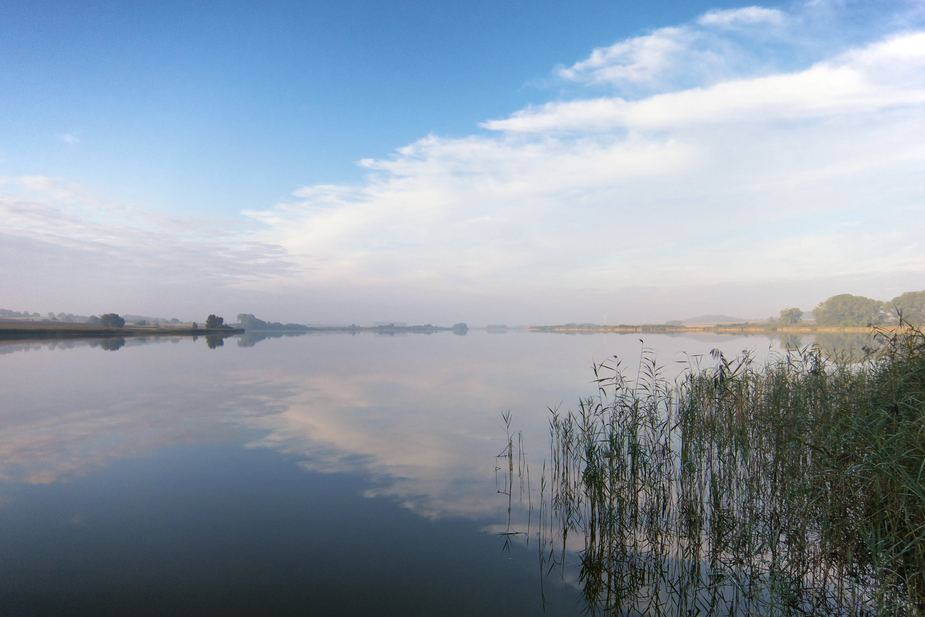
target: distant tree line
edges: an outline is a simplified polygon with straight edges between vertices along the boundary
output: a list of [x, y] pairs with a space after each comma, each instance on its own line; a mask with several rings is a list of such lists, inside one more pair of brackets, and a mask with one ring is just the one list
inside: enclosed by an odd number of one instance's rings
[[813, 312], [817, 325], [824, 326], [863, 327], [869, 325], [885, 325], [898, 323], [900, 314], [905, 322], [915, 325], [925, 324], [925, 290], [916, 292], [906, 292], [886, 302], [865, 297], [848, 294], [836, 295], [820, 303]]
[[[918, 326], [925, 324], [925, 290], [914, 292], [906, 292], [886, 302], [865, 297], [848, 294], [841, 294], [833, 296], [822, 302], [813, 310], [816, 325], [826, 327], [866, 327], [870, 325], [896, 325], [901, 317], [907, 323]], [[794, 325], [802, 322], [803, 312], [798, 308], [781, 309], [779, 318], [771, 318], [771, 322], [780, 325]]]
[[[100, 325], [100, 317], [96, 315], [89, 316], [60, 312], [56, 313], [52, 312], [46, 313], [44, 317], [39, 312], [16, 311], [0, 308], [0, 318], [27, 319], [33, 321], [37, 320], [68, 323], [84, 323], [92, 325]], [[147, 325], [172, 324], [181, 324], [180, 320], [176, 318], [143, 317], [138, 315], [125, 315], [120, 317], [128, 323], [133, 323], [140, 326]]]
[[284, 324], [277, 322], [267, 322], [257, 318], [252, 314], [237, 314], [238, 325], [247, 331], [258, 331], [262, 330], [269, 331], [306, 331], [311, 329], [307, 326], [298, 324]]
[[0, 309], [0, 317], [7, 318], [23, 318], [40, 317], [40, 314], [37, 312], [33, 313], [27, 312], [29, 311], [22, 312], [5, 309]]

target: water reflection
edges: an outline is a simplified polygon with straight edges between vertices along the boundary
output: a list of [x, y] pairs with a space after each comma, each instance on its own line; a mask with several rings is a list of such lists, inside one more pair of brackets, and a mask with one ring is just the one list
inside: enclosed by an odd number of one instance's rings
[[814, 342], [827, 357], [860, 360], [880, 346], [880, 342], [871, 335], [847, 332], [820, 332], [814, 337]]
[[253, 331], [247, 331], [238, 337], [237, 344], [240, 347], [252, 347], [259, 342], [267, 339], [298, 336], [304, 336], [308, 334], [307, 332], [263, 331], [255, 330]]
[[805, 344], [803, 341], [803, 336], [799, 334], [789, 333], [780, 333], [778, 336], [780, 342], [780, 346], [782, 349], [795, 351], [804, 348]]
[[880, 346], [872, 334], [853, 332], [818, 332], [811, 334], [781, 332], [776, 335], [780, 348], [786, 350], [797, 351], [808, 347], [815, 346], [827, 357], [831, 359], [846, 359], [858, 361]]
[[[251, 334], [216, 355], [208, 351], [224, 344], [221, 336], [204, 344], [188, 338], [113, 339], [0, 344], [0, 387], [4, 393], [4, 410], [0, 417], [0, 479], [40, 484], [70, 479], [104, 467], [111, 459], [137, 457], [175, 443], [201, 443], [247, 436], [249, 448], [266, 448], [299, 458], [301, 467], [315, 471], [364, 473], [376, 482], [366, 495], [394, 497], [419, 514], [433, 519], [445, 516], [485, 517], [497, 514], [491, 463], [501, 447], [498, 429], [502, 413], [511, 410], [531, 444], [547, 441], [548, 404], [572, 403], [592, 390], [588, 369], [592, 361], [618, 354], [629, 371], [640, 350], [638, 335], [563, 337], [513, 331], [500, 338], [476, 331], [465, 337], [447, 337]], [[749, 347], [762, 354], [775, 347], [766, 337], [702, 336], [647, 336], [667, 370], [677, 372], [689, 361], [684, 352], [697, 357], [719, 347], [730, 357]], [[67, 354], [27, 353], [41, 350], [68, 350]], [[119, 354], [99, 354], [95, 348], [119, 350]], [[543, 453], [535, 453], [537, 470]]]
[[126, 340], [123, 338], [118, 338], [115, 337], [111, 338], [107, 338], [99, 340], [99, 345], [101, 349], [108, 351], [115, 351], [120, 349], [126, 344]]

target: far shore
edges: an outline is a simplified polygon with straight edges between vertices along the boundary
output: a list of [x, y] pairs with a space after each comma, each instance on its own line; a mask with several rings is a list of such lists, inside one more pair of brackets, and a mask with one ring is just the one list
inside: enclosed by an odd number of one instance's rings
[[[226, 326], [219, 328], [164, 327], [131, 325], [118, 328], [107, 328], [92, 324], [74, 323], [34, 322], [9, 319], [0, 321], [0, 340], [54, 339], [185, 336], [225, 336], [245, 333], [245, 329]], [[617, 325], [572, 324], [507, 328], [503, 330], [524, 330], [530, 332], [543, 332], [572, 334], [585, 333], [644, 333], [677, 334], [707, 333], [720, 334], [801, 334], [808, 335], [827, 332], [854, 333], [869, 333], [872, 327], [841, 327], [817, 326], [812, 324], [778, 325], [766, 323], [726, 323], [722, 324], [700, 324], [678, 325], [673, 324]], [[451, 327], [428, 326], [377, 326], [373, 327], [347, 326], [316, 326], [290, 330], [259, 329], [248, 331], [254, 333], [293, 334], [306, 334], [314, 332], [333, 332], [354, 333], [365, 332], [391, 334], [403, 332], [429, 333], [454, 330]], [[890, 331], [898, 329], [895, 325], [881, 328]]]
[[19, 324], [11, 320], [0, 323], [0, 340], [59, 339], [94, 338], [118, 338], [164, 336], [222, 336], [245, 333], [243, 329], [225, 327], [221, 328], [208, 328], [131, 326], [116, 328], [106, 328], [98, 325], [74, 323], [33, 322], [23, 321]]
[[[539, 332], [585, 333], [604, 333], [608, 332], [623, 333], [719, 333], [742, 334], [789, 333], [796, 334], [813, 334], [823, 332], [841, 332], [866, 333], [871, 331], [872, 326], [858, 327], [842, 327], [807, 325], [777, 325], [765, 323], [745, 323], [737, 324], [725, 323], [727, 324], [655, 325], [578, 325], [574, 324], [527, 327], [526, 331]], [[885, 330], [896, 330], [897, 326], [881, 327]]]

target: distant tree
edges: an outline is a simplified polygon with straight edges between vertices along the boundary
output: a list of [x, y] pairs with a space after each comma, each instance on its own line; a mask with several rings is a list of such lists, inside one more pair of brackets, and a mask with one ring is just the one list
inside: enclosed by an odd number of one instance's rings
[[246, 330], [256, 330], [265, 329], [268, 324], [264, 321], [257, 318], [252, 314], [238, 314], [237, 319], [240, 326]]
[[246, 314], [242, 313], [237, 315], [238, 326], [248, 331], [256, 331], [260, 330], [269, 331], [306, 331], [311, 328], [301, 324], [291, 324], [293, 323], [284, 324], [277, 322], [267, 322], [257, 318], [252, 314]]
[[869, 324], [876, 324], [882, 321], [881, 309], [885, 306], [883, 302], [865, 297], [848, 294], [842, 294], [831, 297], [819, 304], [813, 312], [817, 325], [823, 326], [865, 327]]
[[148, 325], [148, 322], [144, 319], [142, 319], [135, 322], [137, 326], [144, 326]]
[[205, 327], [209, 329], [213, 329], [222, 327], [224, 321], [222, 317], [218, 317], [214, 314], [210, 314], [207, 318], [205, 323]]
[[925, 290], [916, 292], [907, 292], [898, 296], [887, 303], [889, 310], [895, 315], [901, 313], [904, 320], [914, 325], [918, 325], [925, 324]]
[[780, 316], [778, 322], [781, 325], [788, 325], [797, 324], [802, 321], [802, 310], [798, 308], [788, 308], [780, 311]]
[[57, 321], [57, 318], [53, 312], [50, 312], [46, 315], [48, 315], [48, 319], [51, 321]]
[[100, 325], [107, 328], [122, 328], [125, 324], [125, 319], [114, 313], [108, 313], [100, 316]]
[[89, 317], [88, 317], [86, 321], [87, 324], [98, 325], [100, 325], [101, 321], [99, 317], [94, 315], [93, 315]]
[[191, 324], [191, 328], [194, 330], [198, 328], [198, 326], [197, 322], [192, 322]]

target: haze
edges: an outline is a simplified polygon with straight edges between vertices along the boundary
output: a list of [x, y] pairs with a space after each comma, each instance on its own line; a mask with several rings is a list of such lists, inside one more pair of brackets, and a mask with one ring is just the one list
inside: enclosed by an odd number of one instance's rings
[[736, 2], [486, 2], [400, 2], [136, 4], [42, 2], [0, 5], [0, 307], [12, 310], [125, 313], [190, 318], [247, 312], [272, 321], [311, 323], [613, 323], [661, 322], [711, 312], [761, 319], [793, 305], [808, 310], [839, 292], [884, 299], [925, 287], [925, 5], [920, 2], [816, 1], [755, 6]]

